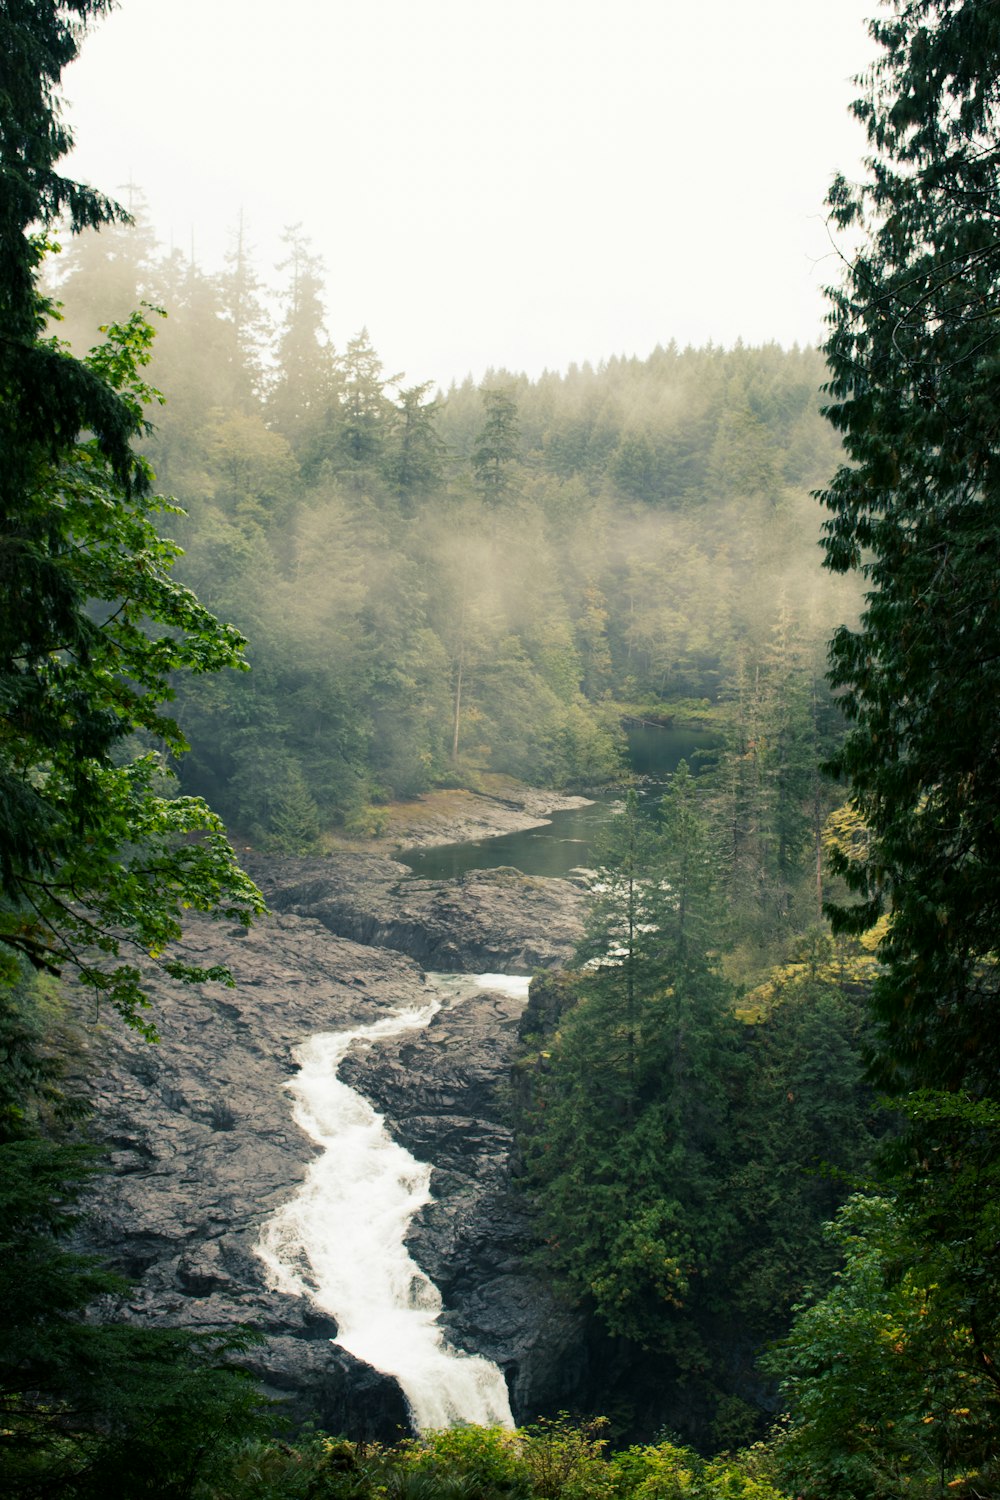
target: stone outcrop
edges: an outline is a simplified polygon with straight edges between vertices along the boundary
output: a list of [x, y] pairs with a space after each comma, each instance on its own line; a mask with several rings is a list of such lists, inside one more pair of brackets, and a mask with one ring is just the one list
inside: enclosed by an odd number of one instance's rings
[[[261, 1222], [294, 1191], [315, 1149], [294, 1122], [284, 1084], [295, 1070], [294, 1047], [307, 1037], [427, 1000], [426, 978], [411, 952], [435, 968], [523, 972], [565, 956], [579, 929], [580, 893], [564, 882], [527, 880], [515, 872], [491, 872], [458, 883], [405, 881], [403, 867], [375, 855], [343, 855], [315, 861], [291, 860], [254, 870], [275, 913], [250, 931], [197, 918], [186, 937], [190, 961], [229, 964], [236, 987], [150, 985], [150, 1001], [163, 1043], [152, 1047], [124, 1028], [107, 1021], [93, 1042], [96, 1132], [106, 1143], [110, 1174], [94, 1186], [87, 1243], [136, 1281], [115, 1312], [128, 1319], [199, 1328], [249, 1323], [264, 1332], [265, 1343], [248, 1361], [267, 1389], [285, 1401], [294, 1420], [313, 1419], [328, 1430], [391, 1440], [407, 1425], [406, 1408], [397, 1385], [330, 1343], [336, 1326], [305, 1299], [273, 1293], [254, 1250]], [[448, 1333], [459, 1346], [489, 1355], [506, 1370], [518, 1419], [571, 1403], [577, 1326], [523, 1267], [528, 1231], [523, 1206], [510, 1192], [504, 1088], [522, 1002], [486, 992], [440, 1014], [426, 1031], [365, 1049], [347, 1061], [344, 1076], [387, 1113], [393, 1130], [417, 1156], [434, 1164], [434, 1200], [412, 1229], [412, 1252], [443, 1290]]]
[[366, 853], [349, 853], [323, 858], [248, 864], [273, 910], [313, 917], [334, 933], [360, 943], [405, 952], [429, 969], [472, 972], [498, 971], [527, 973], [564, 962], [581, 937], [585, 892], [568, 881], [527, 876], [511, 868], [471, 871], [459, 880], [430, 881], [411, 877], [405, 866], [387, 857]]
[[336, 1326], [303, 1299], [277, 1295], [267, 1287], [262, 1264], [253, 1253], [261, 1222], [294, 1191], [315, 1148], [295, 1124], [283, 1085], [295, 1070], [293, 1047], [311, 1033], [342, 1027], [426, 999], [423, 976], [413, 961], [336, 939], [317, 923], [275, 916], [247, 933], [202, 920], [191, 924], [187, 944], [188, 957], [230, 965], [237, 986], [153, 986], [150, 997], [162, 1044], [152, 1047], [121, 1026], [107, 1024], [95, 1044], [93, 1095], [98, 1117], [94, 1132], [106, 1141], [111, 1174], [99, 1180], [91, 1201], [88, 1243], [137, 1282], [116, 1312], [128, 1319], [197, 1328], [249, 1323], [265, 1333], [266, 1343], [249, 1361], [267, 1389], [287, 1402], [295, 1420], [313, 1418], [329, 1429], [391, 1439], [408, 1426], [406, 1407], [395, 1384], [329, 1344]]

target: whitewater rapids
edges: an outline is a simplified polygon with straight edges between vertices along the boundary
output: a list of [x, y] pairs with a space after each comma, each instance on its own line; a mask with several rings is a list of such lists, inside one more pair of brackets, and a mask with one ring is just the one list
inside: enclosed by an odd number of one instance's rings
[[465, 1423], [514, 1427], [503, 1373], [491, 1361], [450, 1346], [437, 1322], [443, 1306], [439, 1290], [411, 1258], [403, 1240], [414, 1213], [431, 1200], [431, 1170], [390, 1137], [383, 1116], [336, 1075], [348, 1049], [426, 1027], [439, 1010], [486, 989], [526, 997], [528, 978], [499, 975], [464, 976], [429, 976], [437, 994], [426, 1006], [402, 1010], [365, 1025], [313, 1036], [294, 1052], [300, 1070], [289, 1083], [295, 1121], [322, 1149], [295, 1195], [264, 1224], [256, 1250], [268, 1269], [270, 1283], [279, 1291], [304, 1296], [337, 1320], [339, 1346], [399, 1382], [419, 1432]]

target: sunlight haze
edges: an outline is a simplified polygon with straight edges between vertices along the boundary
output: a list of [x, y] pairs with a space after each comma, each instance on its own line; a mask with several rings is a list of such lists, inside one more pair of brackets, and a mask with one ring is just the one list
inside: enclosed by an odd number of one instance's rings
[[658, 343], [815, 342], [822, 336], [823, 285], [838, 276], [822, 205], [834, 169], [855, 175], [864, 141], [847, 109], [872, 48], [863, 25], [874, 0], [727, 0], [697, 8], [670, 0], [518, 0], [499, 8], [474, 0], [289, 0], [280, 8], [248, 0], [122, 0], [121, 8], [95, 27], [65, 79], [68, 118], [78, 140], [68, 170], [125, 201], [136, 183], [160, 237], [210, 269], [220, 265], [241, 210], [261, 277], [273, 281], [282, 227], [299, 222], [327, 267], [327, 326], [337, 348], [365, 324], [388, 370], [443, 383], [499, 365], [530, 374], [620, 354], [645, 355]]

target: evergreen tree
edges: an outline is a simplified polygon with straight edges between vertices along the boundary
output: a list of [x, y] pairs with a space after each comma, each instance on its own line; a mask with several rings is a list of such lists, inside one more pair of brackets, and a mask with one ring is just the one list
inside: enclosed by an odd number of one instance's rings
[[439, 409], [439, 401], [426, 399], [432, 383], [425, 382], [400, 391], [392, 433], [391, 449], [386, 468], [389, 481], [398, 497], [404, 512], [411, 512], [417, 499], [428, 496], [442, 480], [444, 471], [445, 446], [437, 431], [436, 420]]
[[128, 221], [85, 230], [63, 246], [60, 258], [49, 263], [58, 296], [58, 332], [80, 356], [100, 340], [100, 327], [112, 321], [123, 322], [143, 302], [160, 303], [163, 290], [158, 277], [156, 236], [149, 221], [145, 197], [133, 184], [128, 184]]
[[348, 344], [341, 363], [342, 377], [339, 441], [341, 465], [356, 476], [366, 470], [370, 473], [377, 469], [382, 458], [392, 411], [391, 403], [385, 394], [385, 384], [397, 382], [400, 376], [383, 377], [381, 361], [371, 343], [367, 330], [363, 328]]
[[220, 279], [220, 290], [223, 310], [232, 328], [236, 347], [235, 384], [241, 409], [252, 411], [265, 386], [265, 378], [263, 356], [270, 341], [272, 330], [271, 321], [262, 302], [263, 288], [252, 261], [241, 211], [231, 247], [226, 257], [225, 271]]
[[730, 910], [736, 931], [765, 948], [773, 938], [777, 918], [771, 877], [776, 829], [774, 815], [775, 789], [769, 766], [769, 734], [778, 710], [778, 695], [782, 686], [772, 680], [760, 662], [740, 651], [730, 683], [726, 722], [726, 745], [719, 764], [720, 799], [719, 806], [723, 867], [729, 888]]
[[480, 491], [487, 504], [495, 507], [510, 495], [513, 485], [513, 470], [520, 458], [520, 426], [516, 399], [511, 389], [499, 387], [482, 389], [483, 421], [472, 455], [472, 464]]
[[219, 280], [203, 272], [196, 262], [175, 251], [159, 263], [154, 279], [154, 302], [168, 312], [159, 328], [155, 348], [155, 378], [172, 394], [159, 415], [149, 450], [152, 460], [186, 495], [201, 498], [206, 468], [206, 447], [211, 441], [211, 430], [220, 413], [244, 411], [251, 377], [245, 368], [235, 326], [228, 318]]
[[856, 1208], [842, 1286], [799, 1317], [782, 1364], [794, 1402], [790, 1467], [814, 1489], [856, 1495], [994, 1493], [1000, 1350], [1000, 1276], [995, 1213], [1000, 1156], [997, 930], [1000, 907], [997, 741], [1000, 658], [996, 557], [1000, 525], [1000, 445], [995, 396], [1000, 357], [997, 130], [1000, 107], [1000, 16], [995, 5], [951, 0], [914, 0], [870, 24], [880, 51], [854, 109], [869, 134], [868, 172], [859, 186], [836, 179], [829, 198], [835, 222], [862, 240], [832, 298], [828, 416], [843, 436], [847, 459], [826, 491], [826, 563], [832, 570], [858, 572], [869, 588], [859, 626], [839, 628], [831, 645], [832, 678], [851, 726], [834, 766], [849, 779], [862, 833], [844, 847], [837, 861], [857, 902], [833, 908], [836, 928], [861, 933], [886, 916], [873, 997], [875, 1077], [901, 1097], [904, 1128], [881, 1164], [888, 1203]]
[[608, 695], [611, 691], [613, 667], [607, 636], [609, 616], [608, 601], [592, 578], [585, 583], [575, 632], [576, 642], [581, 661], [581, 688], [591, 700], [597, 700]]
[[834, 959], [829, 939], [818, 933], [802, 941], [791, 963], [774, 968], [763, 985], [740, 1002], [753, 1021], [745, 1027], [746, 1072], [739, 1101], [727, 1197], [740, 1222], [739, 1234], [727, 1275], [726, 1304], [746, 1324], [760, 1343], [785, 1333], [793, 1307], [832, 1278], [838, 1259], [825, 1228], [851, 1186], [869, 1169], [878, 1138], [888, 1123], [864, 1080], [865, 996], [864, 985], [848, 982]]
[[92, 1161], [85, 1145], [60, 1138], [57, 1082], [26, 999], [38, 991], [24, 979], [28, 963], [53, 975], [68, 965], [143, 1031], [141, 972], [121, 951], [132, 945], [176, 979], [223, 977], [217, 969], [195, 969], [168, 956], [185, 908], [219, 911], [245, 922], [261, 907], [260, 895], [238, 867], [218, 821], [198, 799], [167, 796], [158, 755], [129, 756], [134, 736], [147, 736], [178, 752], [185, 742], [166, 710], [172, 671], [210, 671], [241, 662], [242, 637], [213, 618], [169, 573], [178, 549], [159, 538], [152, 518], [167, 507], [150, 496], [151, 473], [132, 446], [147, 430], [143, 409], [153, 395], [142, 379], [152, 332], [140, 316], [108, 326], [106, 341], [82, 361], [42, 331], [52, 308], [36, 287], [44, 239], [33, 230], [64, 214], [73, 229], [125, 221], [122, 209], [54, 171], [71, 138], [60, 122], [56, 87], [90, 20], [110, 7], [101, 0], [2, 0], [0, 22], [4, 75], [0, 143], [0, 738], [0, 1107], [0, 1487], [19, 1497], [156, 1494], [186, 1498], [223, 1441], [259, 1430], [258, 1399], [249, 1381], [225, 1366], [249, 1344], [248, 1336], [154, 1332], [85, 1318], [93, 1299], [124, 1289], [97, 1264], [63, 1247]]
[[722, 1195], [730, 1132], [729, 1105], [739, 1065], [739, 1033], [726, 990], [695, 939], [710, 893], [710, 870], [690, 781], [683, 767], [675, 794], [668, 799], [662, 842], [644, 833], [634, 792], [613, 825], [598, 874], [597, 892], [580, 958], [585, 967], [570, 979], [575, 1000], [564, 1013], [524, 1124], [526, 1161], [552, 1271], [601, 1318], [608, 1331], [690, 1367], [704, 1360], [702, 1317], [723, 1264], [733, 1225]]
[[299, 460], [310, 474], [330, 455], [337, 439], [338, 381], [334, 358], [324, 330], [324, 308], [322, 298], [322, 262], [312, 251], [298, 224], [287, 229], [283, 237], [289, 253], [277, 268], [289, 274], [284, 296], [285, 312], [278, 343], [278, 371], [268, 396], [267, 408], [270, 424], [290, 443]]
[[293, 765], [289, 769], [285, 783], [277, 795], [270, 821], [269, 847], [280, 853], [300, 854], [314, 852], [318, 846], [320, 829], [318, 810], [300, 769]]
[[69, 145], [54, 92], [63, 68], [75, 55], [83, 23], [106, 9], [104, 3], [21, 4], [0, 10], [0, 43], [11, 68], [0, 139], [0, 442], [5, 456], [0, 472], [0, 948], [56, 973], [67, 962], [136, 1024], [144, 1002], [137, 965], [122, 960], [122, 948], [133, 943], [177, 978], [206, 977], [163, 953], [179, 934], [181, 908], [217, 909], [246, 921], [261, 905], [259, 894], [239, 869], [217, 818], [199, 801], [161, 796], [156, 755], [127, 760], [124, 742], [138, 730], [179, 752], [184, 738], [165, 710], [172, 671], [212, 671], [240, 664], [241, 636], [219, 622], [169, 576], [177, 549], [158, 537], [152, 517], [165, 506], [150, 496], [150, 470], [131, 445], [147, 429], [143, 409], [153, 395], [142, 379], [152, 332], [140, 317], [109, 328], [106, 343], [81, 361], [41, 333], [49, 307], [35, 287], [42, 244], [30, 227], [63, 212], [75, 228], [123, 218], [117, 206], [56, 174], [54, 164]]
[[868, 178], [857, 187], [837, 178], [830, 197], [835, 223], [865, 238], [834, 298], [827, 352], [831, 371], [829, 417], [842, 434], [848, 459], [825, 494], [827, 566], [858, 571], [868, 584], [867, 606], [858, 629], [841, 628], [832, 641], [832, 678], [852, 727], [837, 763], [869, 828], [868, 852], [843, 870], [860, 903], [834, 914], [841, 929], [861, 930], [887, 908], [891, 918], [876, 995], [885, 1075], [901, 1082], [993, 1088], [1000, 1059], [996, 961], [1000, 895], [996, 705], [1000, 697], [1000, 613], [996, 606], [996, 552], [1000, 530], [1000, 443], [995, 398], [1000, 349], [1000, 252], [994, 228], [1000, 200], [995, 163], [1000, 84], [1000, 19], [995, 6], [954, 0], [918, 0], [870, 25], [881, 52], [854, 110], [867, 129], [871, 150]]
[[[847, 1500], [896, 1500], [897, 1496], [994, 1495], [1000, 1478], [996, 1437], [1000, 1411], [1000, 1393], [991, 1371], [977, 1359], [968, 1323], [969, 1307], [953, 1290], [955, 1283], [946, 1265], [955, 1245], [949, 1234], [930, 1250], [913, 1237], [912, 1226], [889, 1198], [851, 1197], [827, 1231], [843, 1262], [836, 1284], [824, 1298], [798, 1311], [789, 1335], [767, 1357], [767, 1366], [780, 1377], [793, 1414], [777, 1445], [782, 1478], [794, 1493], [843, 1496]], [[994, 1199], [985, 1205], [989, 1221], [978, 1241], [980, 1248], [997, 1229]]]

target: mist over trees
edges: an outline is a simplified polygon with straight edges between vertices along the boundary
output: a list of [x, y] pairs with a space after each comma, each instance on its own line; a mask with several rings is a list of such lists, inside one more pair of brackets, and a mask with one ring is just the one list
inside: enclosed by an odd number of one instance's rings
[[177, 254], [158, 251], [140, 220], [137, 230], [111, 228], [73, 243], [54, 266], [65, 334], [81, 349], [93, 341], [95, 320], [144, 301], [169, 309], [158, 329], [150, 379], [169, 393], [147, 448], [160, 480], [188, 512], [174, 523], [185, 581], [248, 636], [250, 675], [179, 686], [179, 705], [193, 750], [180, 770], [185, 786], [203, 793], [241, 835], [274, 848], [313, 845], [322, 828], [376, 829], [380, 803], [493, 771], [558, 786], [600, 783], [621, 771], [621, 709], [695, 701], [746, 737], [766, 695], [775, 707], [791, 670], [805, 703], [819, 691], [825, 636], [853, 607], [813, 566], [819, 524], [807, 492], [830, 471], [837, 445], [816, 410], [823, 363], [814, 350], [658, 348], [648, 359], [614, 360], [532, 380], [502, 370], [438, 393], [408, 375], [385, 372], [365, 329], [335, 350], [325, 331], [321, 264], [297, 227], [268, 294], [240, 226], [226, 268], [211, 276]]
[[[322, 267], [297, 227], [268, 294], [239, 231], [228, 267], [218, 277], [116, 230], [81, 239], [56, 265], [64, 331], [82, 348], [92, 336], [76, 293], [105, 283], [105, 300], [164, 302], [151, 375], [171, 391], [148, 447], [159, 476], [186, 510], [176, 521], [186, 581], [246, 634], [251, 673], [176, 685], [191, 752], [177, 768], [185, 786], [207, 797], [241, 838], [276, 852], [319, 852], [333, 836], [377, 833], [384, 804], [444, 785], [488, 785], [492, 772], [556, 786], [612, 786], [627, 775], [623, 722], [689, 719], [712, 726], [719, 739], [710, 774], [677, 774], [654, 836], [629, 801], [579, 973], [569, 979], [557, 1032], [537, 1038], [548, 1060], [518, 1117], [525, 1169], [551, 1276], [627, 1355], [652, 1404], [620, 1419], [641, 1426], [668, 1392], [686, 1391], [685, 1428], [707, 1444], [745, 1440], [758, 1430], [761, 1409], [746, 1397], [756, 1350], [786, 1329], [792, 1305], [836, 1263], [820, 1229], [847, 1191], [815, 1173], [821, 1160], [846, 1173], [863, 1170], [878, 1132], [861, 1075], [861, 1002], [872, 958], [860, 959], [858, 987], [842, 992], [856, 952], [831, 947], [823, 929], [830, 814], [844, 799], [818, 768], [838, 748], [844, 727], [824, 679], [826, 643], [834, 625], [857, 616], [857, 592], [817, 569], [820, 518], [809, 492], [833, 471], [840, 448], [818, 411], [824, 362], [814, 350], [675, 348], [530, 379], [505, 370], [440, 391], [384, 368], [364, 328], [336, 350], [325, 332]], [[609, 1377], [609, 1398], [623, 1414], [636, 1392]], [[611, 930], [627, 951], [622, 965], [600, 963]], [[738, 1015], [739, 992], [754, 984], [746, 1015]]]
[[[169, 517], [184, 582], [247, 637], [248, 673], [175, 679], [176, 708], [191, 749], [173, 768], [185, 789], [206, 797], [240, 838], [277, 853], [320, 852], [334, 836], [378, 833], [384, 804], [444, 785], [489, 785], [494, 772], [554, 786], [613, 786], [627, 774], [623, 724], [630, 719], [708, 723], [719, 740], [710, 777], [677, 775], [657, 840], [631, 822], [627, 963], [581, 978], [552, 1049], [544, 1120], [527, 1099], [521, 1130], [541, 1231], [565, 1248], [546, 1269], [633, 1354], [653, 1393], [682, 1377], [704, 1416], [687, 1424], [706, 1441], [749, 1437], [758, 1418], [720, 1374], [722, 1322], [738, 1320], [748, 1350], [780, 1331], [806, 1280], [831, 1270], [818, 1228], [844, 1195], [801, 1181], [843, 1126], [849, 1165], [865, 1161], [871, 1135], [859, 1073], [857, 1004], [838, 1004], [826, 939], [803, 937], [821, 922], [828, 815], [843, 798], [818, 772], [843, 730], [822, 673], [830, 628], [857, 613], [856, 593], [816, 570], [819, 519], [808, 491], [830, 473], [839, 449], [817, 410], [824, 364], [815, 350], [657, 348], [651, 355], [529, 379], [505, 370], [439, 392], [403, 373], [387, 374], [364, 328], [338, 351], [326, 335], [322, 267], [298, 227], [289, 230], [275, 288], [266, 290], [240, 225], [227, 266], [215, 277], [155, 244], [139, 225], [78, 238], [50, 267], [62, 335], [86, 350], [107, 311], [147, 302], [157, 328], [149, 379], [169, 392], [145, 448], [162, 484], [184, 509]], [[769, 1024], [756, 1032], [735, 1014], [736, 986], [760, 981], [781, 961], [789, 970], [757, 1006]], [[771, 1118], [797, 1096], [801, 1153], [775, 1146]], [[814, 1041], [839, 1061], [825, 1094], [806, 1059]], [[595, 912], [594, 959], [618, 898], [620, 870]]]

